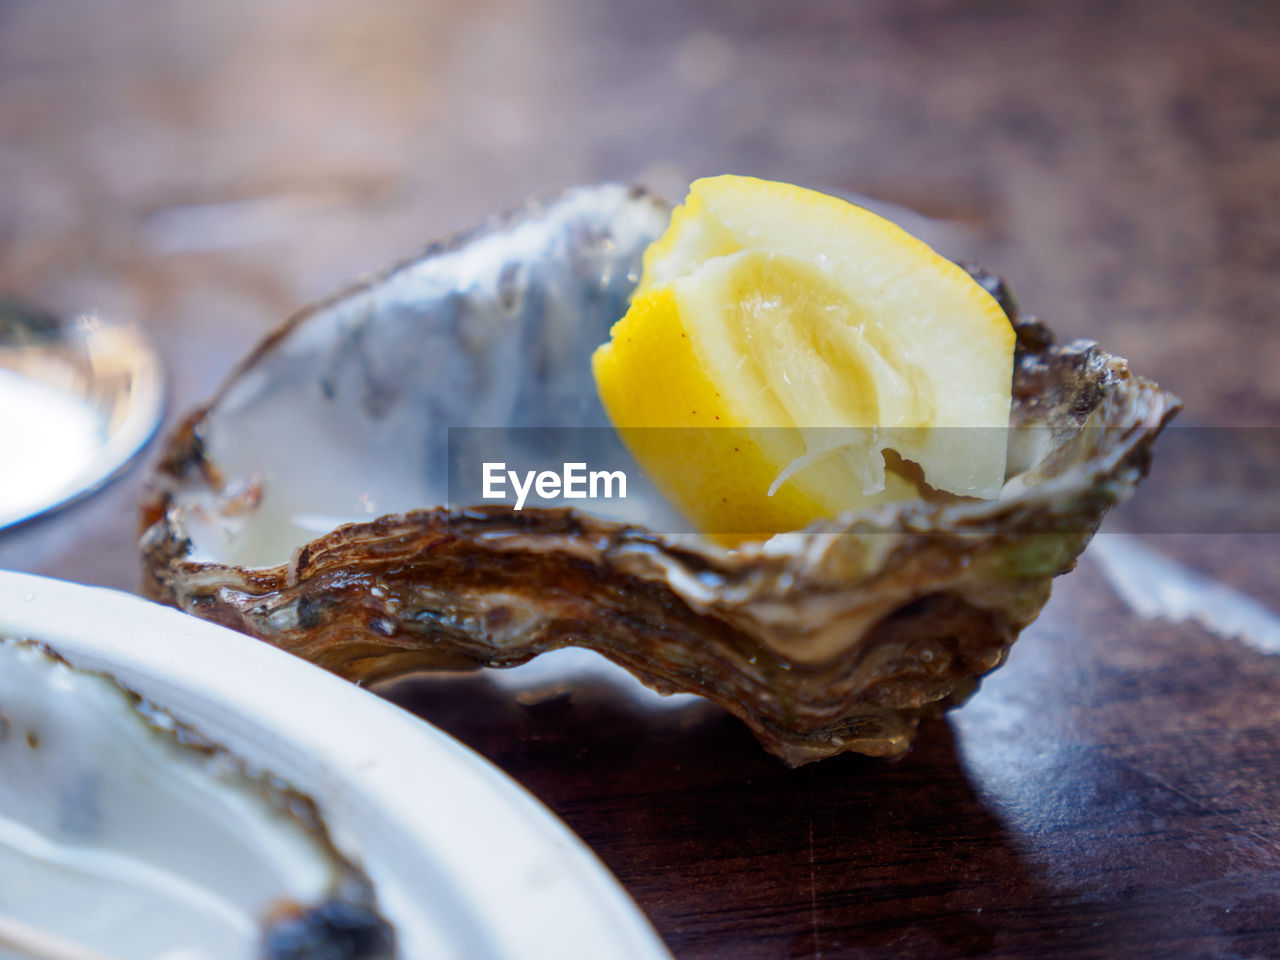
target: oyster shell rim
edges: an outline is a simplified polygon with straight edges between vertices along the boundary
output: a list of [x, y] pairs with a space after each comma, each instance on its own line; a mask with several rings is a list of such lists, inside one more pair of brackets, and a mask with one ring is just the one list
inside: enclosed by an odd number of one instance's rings
[[[231, 372], [210, 401], [192, 412], [173, 433], [144, 499], [142, 548], [144, 591], [155, 598], [292, 650], [344, 676], [370, 682], [414, 669], [515, 665], [556, 646], [579, 645], [595, 649], [659, 690], [700, 692], [744, 719], [771, 750], [793, 764], [851, 749], [891, 757], [906, 751], [917, 721], [962, 701], [976, 688], [976, 678], [999, 665], [1017, 634], [1034, 619], [1048, 597], [1051, 577], [1070, 570], [1109, 507], [1128, 497], [1149, 466], [1152, 442], [1181, 405], [1179, 400], [1088, 340], [1058, 346], [1044, 322], [1021, 317], [1000, 280], [970, 269], [1004, 306], [1017, 333], [1013, 419], [1040, 401], [1032, 387], [1053, 374], [1077, 389], [1071, 405], [1076, 437], [1088, 422], [1099, 432], [1096, 455], [999, 500], [937, 503], [921, 498], [843, 514], [730, 551], [706, 538], [658, 533], [568, 509], [526, 509], [519, 516], [501, 508], [425, 508], [340, 526], [299, 546], [287, 563], [251, 568], [193, 559], [171, 492], [192, 480], [217, 488], [221, 471], [205, 457], [198, 427], [237, 380], [307, 319], [429, 257], [448, 252], [549, 208], [561, 193], [535, 201], [427, 247], [420, 253], [297, 312], [268, 334]], [[354, 543], [422, 540], [419, 546], [464, 533], [481, 536], [494, 556], [528, 547], [530, 533], [545, 539], [535, 550], [544, 557], [556, 551], [547, 535], [559, 536], [566, 555], [615, 569], [632, 583], [660, 584], [699, 621], [727, 625], [744, 660], [767, 663], [751, 690], [763, 714], [704, 680], [657, 671], [636, 652], [582, 638], [549, 637], [513, 653], [499, 644], [467, 644], [467, 629], [440, 618], [435, 627], [457, 647], [451, 652], [416, 650], [401, 618], [368, 615], [361, 640], [345, 639], [342, 656], [326, 651], [305, 614], [281, 630], [264, 619], [289, 605], [279, 599], [323, 578]], [[989, 629], [999, 640], [972, 658], [977, 666], [912, 703], [864, 704], [861, 716], [878, 721], [859, 732], [848, 729], [848, 700], [809, 731], [793, 728], [798, 700], [783, 705], [768, 682], [829, 674], [848, 667], [854, 646], [830, 639], [838, 632], [865, 634], [891, 622], [894, 611], [938, 593], [957, 595], [974, 611], [999, 615]], [[960, 551], [952, 564], [943, 556], [960, 535], [972, 535], [1002, 544], [1044, 534], [1057, 539], [1033, 565], [1008, 577], [1016, 585], [985, 597], [956, 570], [933, 580], [935, 590], [893, 588], [883, 575], [903, 567], [964, 566], [981, 550]], [[806, 589], [811, 604], [846, 594], [824, 644], [807, 643], [804, 631], [780, 630], [773, 608]], [[849, 579], [856, 562], [847, 541], [880, 537], [871, 571]], [[879, 603], [849, 603], [848, 593], [883, 593]], [[644, 188], [631, 187], [632, 199], [653, 198]], [[358, 611], [369, 599], [349, 596]]]
[[[295, 925], [323, 924], [324, 913], [334, 907], [360, 933], [371, 937], [369, 957], [391, 958], [396, 953], [394, 928], [379, 911], [375, 887], [354, 855], [337, 847], [318, 801], [273, 770], [250, 763], [222, 741], [212, 737], [103, 668], [77, 666], [45, 638], [11, 633], [0, 623], [0, 647], [29, 652], [54, 671], [67, 671], [75, 678], [72, 682], [95, 684], [109, 692], [113, 710], [119, 710], [149, 746], [154, 743], [157, 754], [177, 754], [195, 766], [182, 775], [197, 773], [218, 789], [241, 793], [296, 827], [327, 865], [330, 877], [320, 899], [307, 903], [292, 898], [270, 902], [265, 912], [253, 917], [269, 960], [272, 938], [290, 936]], [[44, 748], [43, 742], [27, 740], [33, 750]], [[12, 715], [0, 712], [0, 721]]]

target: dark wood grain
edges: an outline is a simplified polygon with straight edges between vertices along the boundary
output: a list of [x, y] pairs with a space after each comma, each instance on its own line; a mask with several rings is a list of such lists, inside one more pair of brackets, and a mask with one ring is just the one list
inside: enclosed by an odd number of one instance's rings
[[733, 718], [696, 703], [668, 709], [634, 705], [622, 688], [571, 684], [525, 706], [484, 677], [403, 680], [385, 692], [494, 759], [544, 800], [584, 837], [631, 890], [679, 957], [958, 957], [1275, 956], [1280, 948], [1280, 739], [1276, 724], [1280, 672], [1274, 659], [1190, 627], [1136, 624], [1108, 588], [1096, 565], [1086, 560], [970, 705], [922, 731], [917, 750], [897, 765], [849, 756], [790, 772], [762, 754]]
[[[1263, 1], [875, 0], [860, 3], [654, 0], [434, 3], [411, 0], [0, 0], [0, 288], [61, 310], [136, 319], [155, 337], [171, 371], [172, 418], [204, 397], [269, 324], [358, 274], [542, 190], [599, 179], [641, 180], [674, 195], [694, 176], [731, 170], [865, 194], [938, 219], [949, 248], [1009, 277], [1025, 308], [1049, 317], [1064, 336], [1092, 336], [1188, 400], [1182, 424], [1276, 428], [1280, 408], [1280, 7]], [[678, 957], [1280, 957], [1280, 657], [1200, 628], [1135, 617], [1088, 554], [971, 705], [925, 730], [916, 751], [898, 764], [848, 757], [788, 772], [734, 720], [707, 704], [638, 699], [629, 679], [567, 679], [518, 691], [485, 675], [402, 681], [385, 692], [508, 769], [584, 837], [633, 894]], [[131, 589], [138, 583], [133, 538], [142, 467], [88, 501], [0, 537], [0, 566]], [[1230, 529], [1161, 523], [1159, 511], [1130, 513], [1146, 545], [1277, 608], [1278, 538], [1249, 523], [1275, 514], [1265, 469], [1250, 476], [1259, 512], [1230, 512]], [[1210, 461], [1166, 484], [1161, 497], [1229, 504]]]

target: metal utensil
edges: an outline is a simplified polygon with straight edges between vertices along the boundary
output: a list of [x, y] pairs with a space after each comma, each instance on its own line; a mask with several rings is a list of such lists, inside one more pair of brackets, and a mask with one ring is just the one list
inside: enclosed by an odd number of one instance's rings
[[163, 413], [162, 367], [159, 358], [141, 331], [134, 326], [111, 324], [90, 315], [67, 320], [20, 302], [0, 297], [0, 530], [90, 494], [123, 468], [154, 434]]

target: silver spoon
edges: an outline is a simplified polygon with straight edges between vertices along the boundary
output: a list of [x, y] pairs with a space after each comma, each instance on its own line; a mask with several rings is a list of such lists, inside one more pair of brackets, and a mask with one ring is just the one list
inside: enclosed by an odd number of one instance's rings
[[0, 298], [0, 529], [24, 521], [93, 492], [124, 467], [154, 435], [164, 409], [161, 361], [142, 333], [134, 326], [109, 324], [91, 315], [66, 320], [18, 301]]

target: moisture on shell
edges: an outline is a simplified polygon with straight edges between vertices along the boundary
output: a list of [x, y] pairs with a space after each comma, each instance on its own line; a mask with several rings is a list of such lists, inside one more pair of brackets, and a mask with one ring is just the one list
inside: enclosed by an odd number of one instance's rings
[[1018, 333], [1008, 480], [998, 501], [965, 501], [933, 495], [844, 516], [729, 550], [697, 535], [662, 533], [679, 527], [668, 505], [649, 487], [616, 503], [612, 513], [448, 503], [447, 437], [450, 427], [607, 427], [591, 378], [589, 355], [624, 311], [645, 247], [666, 226], [667, 208], [639, 190], [607, 186], [577, 189], [513, 213], [297, 315], [261, 342], [206, 406], [190, 415], [172, 437], [144, 501], [143, 579], [151, 596], [286, 648], [349, 678], [368, 682], [415, 670], [516, 665], [546, 650], [573, 645], [594, 649], [662, 692], [697, 692], [741, 717], [770, 751], [795, 765], [850, 750], [891, 757], [908, 749], [919, 721], [964, 701], [1046, 603], [1052, 577], [1070, 569], [1108, 509], [1129, 496], [1148, 467], [1151, 444], [1179, 402], [1090, 342], [1057, 345], [1045, 324], [1021, 317], [998, 279], [974, 272], [1000, 298]]

